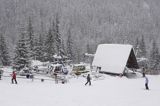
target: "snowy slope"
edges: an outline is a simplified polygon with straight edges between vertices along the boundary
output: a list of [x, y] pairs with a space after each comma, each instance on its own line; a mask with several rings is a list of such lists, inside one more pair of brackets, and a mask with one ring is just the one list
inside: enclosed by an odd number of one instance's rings
[[54, 81], [47, 80], [43, 82], [40, 82], [40, 80], [36, 80], [32, 82], [30, 79], [22, 79], [18, 78], [18, 84], [11, 84], [10, 82], [10, 78], [8, 77], [3, 77], [3, 78], [0, 82], [0, 92], [1, 90], [0, 99], [0, 106], [152, 106], [159, 106], [160, 102], [159, 103], [160, 93], [160, 86], [159, 82], [160, 80], [160, 76], [149, 76], [149, 86], [151, 90], [148, 91], [144, 89], [144, 80], [143, 78], [133, 79], [128, 79], [124, 77], [120, 78], [121, 77], [111, 77], [106, 75], [104, 80], [100, 80], [92, 81], [92, 86], [85, 86], [86, 79], [82, 78], [83, 77], [77, 78], [71, 78], [67, 84], [57, 84], [56, 85]]

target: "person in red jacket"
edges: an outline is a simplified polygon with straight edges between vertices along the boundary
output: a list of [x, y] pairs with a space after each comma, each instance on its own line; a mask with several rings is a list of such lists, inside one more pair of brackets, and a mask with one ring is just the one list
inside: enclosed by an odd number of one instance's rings
[[16, 83], [17, 85], [16, 74], [14, 70], [11, 76], [12, 76], [12, 83], [13, 85], [15, 80], [15, 85]]

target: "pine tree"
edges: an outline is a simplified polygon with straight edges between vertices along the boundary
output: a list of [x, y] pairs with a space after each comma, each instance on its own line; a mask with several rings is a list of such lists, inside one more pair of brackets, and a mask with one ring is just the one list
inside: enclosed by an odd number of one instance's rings
[[44, 61], [44, 48], [42, 35], [40, 34], [39, 38], [35, 41], [34, 52], [35, 50], [35, 59], [37, 60]]
[[45, 45], [45, 55], [44, 53], [45, 56], [45, 60], [48, 61], [52, 61], [53, 59], [52, 60], [54, 53], [55, 55], [55, 40], [54, 29], [54, 25], [55, 25], [53, 21], [52, 29], [51, 27], [49, 30], [46, 38]]
[[140, 57], [146, 57], [147, 52], [146, 49], [144, 38], [143, 34], [140, 42], [139, 45], [139, 53]]
[[87, 47], [87, 53], [91, 54], [92, 52], [92, 50], [88, 42]]
[[73, 45], [73, 40], [71, 34], [71, 30], [70, 27], [67, 33], [68, 36], [67, 41], [67, 56], [68, 56], [70, 60], [74, 60], [74, 55], [73, 50], [74, 52]]
[[135, 43], [134, 48], [136, 56], [136, 57], [140, 57], [139, 52], [139, 40], [137, 36]]
[[153, 40], [152, 49], [150, 55], [150, 68], [152, 72], [150, 73], [155, 74], [159, 74], [158, 69], [159, 71], [160, 65], [160, 55], [159, 50], [156, 44], [156, 42], [157, 41]]
[[56, 51], [58, 55], [62, 55], [62, 50], [63, 52], [62, 47], [62, 40], [61, 35], [59, 29], [59, 22], [60, 24], [59, 20], [58, 13], [56, 16], [55, 29], [55, 37], [56, 47]]
[[82, 57], [80, 54], [80, 48], [76, 45], [75, 44], [74, 53], [74, 58], [73, 62], [79, 63], [81, 61], [81, 57]]
[[62, 40], [62, 45], [61, 43], [62, 47], [61, 52], [62, 56], [68, 56], [66, 54], [65, 43], [64, 45], [64, 40]]
[[6, 66], [10, 65], [11, 61], [10, 62], [10, 57], [8, 52], [8, 48], [6, 44], [5, 38], [4, 38], [3, 34], [0, 34], [0, 60], [3, 65]]
[[34, 53], [35, 55], [34, 51], [35, 53], [34, 48], [34, 33], [31, 19], [29, 16], [28, 27], [27, 31], [28, 37], [28, 42], [30, 55], [31, 59], [35, 58], [34, 57]]
[[29, 62], [30, 64], [29, 59], [29, 54], [27, 44], [27, 40], [26, 35], [23, 31], [20, 36], [20, 38], [17, 44], [16, 50], [15, 51], [14, 64], [15, 66], [14, 67], [18, 70], [19, 70], [25, 67], [25, 66], [29, 66]]

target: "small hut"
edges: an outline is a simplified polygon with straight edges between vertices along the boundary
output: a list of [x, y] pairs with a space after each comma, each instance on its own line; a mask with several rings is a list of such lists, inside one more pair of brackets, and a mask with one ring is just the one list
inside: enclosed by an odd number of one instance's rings
[[100, 72], [111, 74], [115, 74], [120, 75], [118, 74], [123, 74], [125, 73], [125, 69], [128, 69], [135, 70], [139, 68], [136, 57], [134, 51], [133, 46], [131, 45], [114, 44], [100, 44], [99, 46], [98, 44], [97, 52], [96, 50], [95, 56], [93, 60], [92, 66], [100, 67], [101, 68]]

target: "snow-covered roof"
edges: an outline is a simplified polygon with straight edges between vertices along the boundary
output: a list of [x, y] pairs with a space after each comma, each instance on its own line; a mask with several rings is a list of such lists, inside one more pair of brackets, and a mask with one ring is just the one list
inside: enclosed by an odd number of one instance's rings
[[74, 64], [74, 66], [85, 66], [85, 64]]
[[61, 66], [63, 65], [58, 63], [56, 64], [51, 64], [51, 66], [56, 67]]
[[94, 54], [85, 53], [85, 56], [92, 57], [94, 57]]
[[62, 56], [56, 54], [52, 56], [54, 57], [52, 58], [59, 59], [67, 59], [68, 57], [64, 55]]
[[36, 66], [43, 65], [43, 62], [36, 60], [32, 60], [31, 62], [31, 66]]
[[144, 62], [149, 61], [147, 58], [141, 57], [143, 58], [137, 58], [137, 61], [140, 62]]
[[92, 66], [97, 66], [101, 67], [101, 71], [109, 72], [114, 73], [121, 73], [123, 72], [125, 67], [126, 67], [127, 62], [132, 49], [133, 48], [132, 45], [128, 45], [116, 44], [100, 44], [100, 46], [99, 44], [93, 61]]
[[62, 59], [62, 57], [56, 54], [52, 56], [57, 59]]

